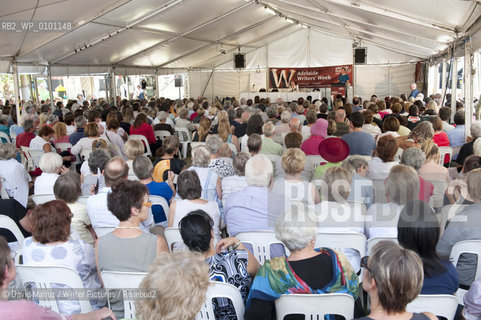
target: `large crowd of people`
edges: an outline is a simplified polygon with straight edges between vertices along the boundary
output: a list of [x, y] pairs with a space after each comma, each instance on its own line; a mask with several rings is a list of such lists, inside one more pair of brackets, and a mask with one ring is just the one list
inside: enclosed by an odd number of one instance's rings
[[[9, 231], [0, 228], [0, 285], [4, 290], [17, 284], [13, 253], [22, 254], [23, 264], [68, 267], [78, 273], [86, 289], [102, 289], [101, 271], [147, 272], [140, 289], [156, 289], [157, 297], [136, 301], [137, 319], [193, 319], [204, 302], [209, 281], [228, 282], [238, 288], [245, 306], [245, 319], [276, 319], [275, 300], [284, 294], [306, 293], [310, 294], [347, 293], [355, 299], [354, 316], [360, 319], [436, 319], [431, 313], [410, 314], [405, 307], [420, 294], [454, 294], [459, 288], [472, 288], [465, 297], [464, 317], [481, 317], [475, 254], [463, 254], [455, 267], [448, 261], [453, 245], [464, 240], [481, 240], [481, 121], [472, 121], [470, 137], [465, 135], [465, 111], [458, 101], [453, 123], [449, 123], [452, 107], [442, 105], [438, 95], [427, 98], [418, 93], [408, 97], [353, 97], [352, 103], [341, 96], [318, 100], [300, 98], [296, 101], [226, 98], [213, 104], [205, 97], [177, 100], [163, 99], [117, 100], [115, 106], [104, 100], [72, 100], [51, 109], [49, 102], [38, 105], [29, 102], [21, 106], [22, 116], [17, 123], [15, 105], [1, 103], [0, 128], [12, 140], [0, 143], [0, 183], [4, 197], [0, 201], [0, 215], [11, 217], [26, 238], [21, 246]], [[94, 312], [82, 315], [78, 301], [58, 301], [60, 315], [29, 302], [0, 300], [0, 319], [27, 319], [29, 313], [39, 313], [39, 319], [83, 319], [124, 318], [123, 299], [109, 301], [110, 311], [102, 299], [90, 300]], [[325, 232], [357, 232], [369, 239], [381, 237], [393, 240], [379, 242], [365, 258], [352, 248], [338, 250], [316, 245], [316, 235]], [[261, 266], [251, 246], [240, 241], [239, 234], [257, 231], [271, 231], [280, 242], [271, 245], [270, 256]], [[234, 305], [227, 299], [213, 299], [215, 319], [236, 319]], [[465, 205], [446, 225], [438, 223], [442, 208], [449, 205]], [[178, 244], [169, 248], [164, 235], [166, 227], [178, 228], [185, 248]], [[152, 203], [148, 196], [163, 197], [170, 209]], [[367, 314], [362, 297], [362, 289], [369, 295], [370, 310]], [[54, 200], [36, 204], [35, 197], [51, 195]], [[186, 158], [182, 154], [185, 140], [190, 141]], [[443, 147], [452, 147], [451, 155], [440, 152]], [[304, 319], [295, 315], [288, 319]], [[62, 288], [61, 282], [52, 286]]]

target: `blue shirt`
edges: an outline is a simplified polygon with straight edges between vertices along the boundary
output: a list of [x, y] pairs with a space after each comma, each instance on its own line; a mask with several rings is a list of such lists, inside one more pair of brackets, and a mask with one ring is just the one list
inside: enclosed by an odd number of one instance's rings
[[350, 151], [349, 155], [362, 155], [371, 156], [373, 152], [376, 147], [376, 143], [373, 136], [370, 133], [362, 132], [352, 132], [344, 135], [340, 138], [343, 140], [349, 145]]
[[448, 136], [451, 148], [452, 147], [462, 146], [465, 142], [465, 125], [457, 125], [455, 128], [446, 132]]
[[346, 74], [342, 75], [340, 74], [338, 78], [339, 83], [347, 83], [345, 82], [349, 81], [349, 76]]
[[72, 145], [72, 146], [76, 144], [81, 138], [85, 137], [84, 130], [84, 128], [77, 128], [77, 131], [71, 134], [69, 138], [69, 140]]
[[[169, 185], [165, 182], [157, 182], [153, 181], [146, 185], [151, 195], [161, 196], [161, 197], [165, 198], [168, 203], [173, 196], [173, 192]], [[152, 206], [152, 211], [155, 223], [160, 223], [166, 221], [167, 219], [163, 209], [161, 205]]]
[[446, 269], [445, 273], [438, 274], [431, 277], [424, 277], [423, 288], [422, 286], [421, 294], [453, 294], [457, 291], [459, 284], [457, 271], [453, 264], [448, 261], [444, 261], [443, 264]]
[[408, 97], [408, 98], [412, 97], [416, 98], [416, 97], [419, 93], [420, 92], [416, 89], [415, 89], [413, 90], [412, 90], [409, 96]]

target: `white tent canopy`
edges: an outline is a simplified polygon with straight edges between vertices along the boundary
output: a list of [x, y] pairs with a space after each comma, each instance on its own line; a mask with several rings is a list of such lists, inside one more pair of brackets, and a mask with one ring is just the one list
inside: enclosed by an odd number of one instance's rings
[[248, 69], [282, 66], [304, 67], [352, 63], [353, 40], [368, 48], [368, 64], [404, 63], [423, 60], [440, 53], [458, 37], [472, 36], [474, 50], [481, 48], [480, 0], [408, 0], [400, 1], [378, 0], [258, 0], [106, 0], [102, 1], [88, 0], [34, 0], [10, 1], [2, 0], [0, 21], [72, 21], [72, 30], [65, 32], [3, 32], [0, 38], [0, 72], [11, 72], [12, 61], [16, 60], [20, 72], [43, 71], [45, 65], [52, 64], [52, 75], [69, 75], [107, 72], [112, 66], [117, 74], [163, 74], [198, 69], [233, 69], [232, 53], [247, 52]]

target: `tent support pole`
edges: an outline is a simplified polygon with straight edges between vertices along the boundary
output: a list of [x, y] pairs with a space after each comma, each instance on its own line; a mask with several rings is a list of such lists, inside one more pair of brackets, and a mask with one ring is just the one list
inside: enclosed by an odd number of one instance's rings
[[35, 90], [35, 104], [37, 104], [37, 106], [40, 102], [39, 92], [38, 87], [38, 83], [37, 76], [34, 76], [33, 78]]
[[21, 113], [20, 115], [21, 104], [20, 94], [19, 87], [19, 81], [17, 63], [15, 59], [12, 62], [13, 76], [14, 88], [15, 100], [16, 108], [17, 120], [17, 124], [20, 124], [20, 119]]
[[33, 103], [34, 100], [34, 97], [32, 83], [32, 75], [28, 75], [27, 77], [29, 89], [30, 95], [30, 99]]
[[48, 77], [47, 76], [48, 81], [48, 85], [50, 100], [50, 104], [53, 111], [54, 109], [54, 100], [53, 89], [51, 73], [51, 64], [49, 63], [47, 67], [47, 71]]
[[117, 107], [116, 90], [116, 79], [114, 69], [112, 66], [110, 69], [109, 79], [110, 77], [110, 97], [112, 101], [113, 99], [113, 106]]
[[470, 129], [473, 117], [473, 96], [472, 92], [473, 80], [471, 60], [472, 52], [471, 41], [468, 37], [465, 42], [464, 73], [464, 86], [465, 108], [465, 136], [467, 137], [471, 134]]
[[456, 102], [457, 92], [456, 94], [457, 86], [457, 60], [456, 56], [454, 56], [455, 49], [453, 46], [453, 55], [451, 73], [451, 103], [452, 117], [454, 122], [454, 116], [456, 112]]

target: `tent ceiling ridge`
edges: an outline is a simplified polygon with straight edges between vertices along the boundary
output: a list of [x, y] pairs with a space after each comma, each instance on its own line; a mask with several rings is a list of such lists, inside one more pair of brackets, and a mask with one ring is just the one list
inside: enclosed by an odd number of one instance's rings
[[116, 63], [120, 63], [138, 55], [145, 53], [159, 46], [165, 45], [170, 43], [183, 37], [187, 38], [185, 36], [213, 23], [225, 17], [245, 8], [246, 7], [251, 5], [251, 2], [247, 2], [214, 18], [204, 22], [184, 32], [180, 33], [173, 37], [164, 41], [162, 41], [147, 48], [139, 51], [135, 53], [116, 62]]

